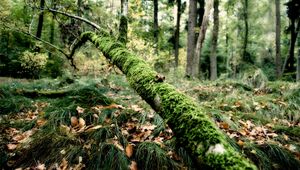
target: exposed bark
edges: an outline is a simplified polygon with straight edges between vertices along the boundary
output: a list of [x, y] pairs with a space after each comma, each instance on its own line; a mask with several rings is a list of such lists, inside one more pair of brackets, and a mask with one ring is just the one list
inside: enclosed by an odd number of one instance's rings
[[243, 19], [244, 23], [245, 31], [243, 39], [242, 56], [242, 60], [245, 61], [251, 61], [251, 59], [247, 57], [251, 57], [248, 54], [247, 48], [248, 46], [248, 36], [249, 32], [248, 17], [248, 0], [244, 0], [243, 7]]
[[213, 17], [214, 15], [214, 21], [212, 37], [211, 49], [210, 60], [210, 80], [214, 80], [217, 79], [217, 45], [218, 40], [219, 26], [219, 8], [218, 10], [219, 4], [219, 0], [214, 0], [214, 12]]
[[177, 0], [177, 14], [176, 23], [175, 38], [175, 50], [174, 48], [175, 52], [175, 67], [177, 68], [179, 64], [179, 47], [180, 31], [180, 27], [181, 11], [181, 0]]
[[189, 3], [189, 11], [188, 26], [188, 30], [187, 55], [186, 74], [187, 77], [195, 78], [194, 77], [198, 75], [194, 75], [193, 67], [195, 47], [195, 31], [197, 15], [196, 16], [197, 6], [197, 1], [195, 0], [190, 0]]
[[154, 10], [154, 23], [153, 27], [154, 33], [154, 38], [155, 50], [155, 54], [158, 54], [158, 40], [159, 42], [158, 37], [159, 32], [158, 21], [158, 0], [153, 0]]
[[39, 15], [38, 24], [37, 28], [36, 37], [41, 38], [43, 25], [44, 18], [44, 14], [45, 0], [40, 0], [40, 10], [41, 10]]
[[205, 6], [205, 10], [203, 18], [199, 35], [197, 39], [197, 42], [194, 54], [193, 68], [196, 68], [194, 69], [193, 70], [193, 75], [199, 76], [200, 79], [201, 77], [201, 61], [200, 57], [202, 49], [206, 34], [207, 26], [208, 28], [209, 17], [213, 4], [214, 0], [207, 0]]
[[276, 69], [276, 74], [277, 78], [280, 78], [281, 76], [281, 53], [280, 55], [281, 51], [280, 41], [281, 33], [281, 27], [280, 10], [280, 0], [276, 0], [275, 2], [276, 12], [276, 41], [275, 39], [276, 43], [276, 55], [275, 59]]
[[128, 0], [121, 0], [121, 14], [127, 17], [128, 9]]
[[82, 45], [88, 40], [92, 42], [97, 48], [103, 52], [104, 56], [120, 69], [127, 77], [128, 82], [151, 107], [160, 114], [160, 115], [172, 129], [175, 133], [177, 144], [183, 147], [190, 152], [200, 165], [206, 168], [217, 169], [256, 169], [256, 167], [238, 153], [232, 147], [225, 139], [224, 135], [206, 114], [202, 108], [190, 98], [176, 90], [173, 86], [163, 82], [158, 79], [159, 75], [141, 58], [134, 55], [125, 48], [124, 44], [118, 42], [107, 33], [101, 32], [100, 36], [92, 32], [87, 32], [82, 35], [80, 41], [74, 47], [71, 54], [74, 54], [76, 49]]

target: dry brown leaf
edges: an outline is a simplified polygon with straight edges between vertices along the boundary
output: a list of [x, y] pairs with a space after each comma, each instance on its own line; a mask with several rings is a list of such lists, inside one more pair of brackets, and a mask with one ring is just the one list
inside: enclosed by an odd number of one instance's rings
[[247, 132], [243, 129], [239, 131], [240, 134], [244, 136], [248, 135], [247, 134]]
[[38, 119], [37, 122], [37, 126], [40, 127], [42, 126], [47, 122], [46, 119], [42, 118], [40, 119]]
[[289, 138], [287, 135], [283, 134], [283, 137], [286, 141], [290, 139]]
[[38, 163], [38, 165], [33, 169], [38, 170], [46, 170], [46, 168], [45, 164]]
[[124, 147], [120, 144], [116, 137], [114, 138], [116, 139], [108, 139], [107, 142], [108, 143], [112, 144], [122, 151], [124, 151]]
[[129, 167], [130, 170], [138, 170], [137, 163], [135, 161], [131, 161], [131, 165]]
[[88, 132], [99, 129], [103, 127], [102, 125], [98, 125], [96, 126], [90, 127], [85, 130], [87, 132]]
[[17, 144], [13, 144], [9, 143], [11, 144], [7, 144], [7, 149], [11, 151], [16, 149], [17, 148]]
[[73, 116], [71, 118], [71, 126], [73, 127], [77, 126], [79, 122], [78, 121], [77, 117]]
[[244, 145], [244, 142], [241, 140], [240, 140], [236, 143], [241, 147], [245, 146]]
[[16, 135], [12, 138], [14, 141], [18, 141], [18, 142], [24, 139], [26, 136], [22, 134], [18, 134]]
[[136, 112], [140, 112], [144, 109], [142, 108], [137, 105], [131, 105], [131, 109], [135, 111]]
[[80, 122], [78, 124], [80, 129], [84, 127], [85, 127], [86, 124], [84, 119], [80, 117], [78, 122]]
[[101, 109], [124, 109], [126, 108], [121, 105], [118, 105], [114, 103], [113, 104], [106, 106], [101, 105], [97, 105], [96, 108]]
[[267, 136], [272, 137], [276, 137], [279, 136], [275, 133], [268, 133]]
[[236, 133], [233, 133], [228, 135], [230, 136], [228, 137], [233, 138], [238, 137], [240, 136]]
[[157, 125], [149, 124], [143, 124], [145, 125], [141, 125], [140, 128], [142, 131], [149, 130], [154, 130], [156, 126]]
[[67, 170], [68, 166], [68, 162], [64, 157], [59, 167], [60, 169], [61, 170]]
[[78, 113], [79, 114], [83, 114], [85, 109], [79, 106], [78, 105], [76, 109]]
[[225, 122], [220, 122], [219, 124], [220, 128], [225, 129], [229, 129], [229, 124]]
[[125, 149], [126, 155], [130, 158], [133, 154], [133, 145], [132, 144], [128, 144]]

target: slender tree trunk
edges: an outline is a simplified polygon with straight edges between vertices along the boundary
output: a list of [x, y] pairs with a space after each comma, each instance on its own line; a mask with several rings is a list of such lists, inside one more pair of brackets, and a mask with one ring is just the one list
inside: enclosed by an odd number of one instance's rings
[[205, 10], [203, 18], [199, 35], [197, 39], [197, 42], [194, 54], [193, 68], [193, 75], [198, 76], [200, 79], [201, 77], [201, 61], [200, 57], [202, 49], [206, 34], [206, 31], [208, 26], [210, 13], [213, 5], [214, 0], [207, 0], [205, 4]]
[[126, 44], [127, 42], [128, 23], [127, 21], [128, 5], [128, 0], [121, 0], [121, 15], [119, 29], [119, 35], [118, 40], [123, 43]]
[[39, 15], [38, 24], [37, 28], [36, 37], [41, 38], [42, 34], [43, 25], [44, 17], [44, 12], [45, 0], [40, 0], [40, 10], [41, 10]]
[[[56, 14], [52, 13], [52, 18], [50, 28], [50, 33], [49, 42], [52, 44], [54, 44], [54, 40], [55, 26], [55, 15]], [[56, 0], [52, 0], [52, 8], [55, 9], [56, 9]], [[50, 51], [48, 54], [49, 59], [51, 59], [52, 55], [52, 54]]]
[[194, 73], [193, 68], [195, 44], [195, 30], [197, 15], [197, 1], [195, 0], [190, 0], [189, 3], [189, 9], [188, 28], [187, 53], [187, 59], [186, 72], [186, 76], [192, 78], [193, 78], [197, 75], [192, 74]]
[[155, 54], [158, 55], [158, 40], [159, 42], [158, 37], [159, 32], [158, 21], [158, 0], [153, 0], [154, 10], [154, 27], [153, 25], [154, 33], [154, 38], [155, 50]]
[[121, 14], [126, 17], [127, 17], [128, 9], [128, 0], [121, 0]]
[[214, 80], [217, 79], [217, 56], [216, 58], [217, 50], [218, 35], [219, 31], [219, 10], [218, 8], [219, 4], [219, 0], [214, 0], [214, 23], [212, 37], [211, 51], [210, 60], [210, 80]]
[[101, 50], [105, 57], [111, 61], [115, 65], [126, 75], [129, 83], [146, 102], [165, 120], [175, 133], [177, 145], [182, 147], [189, 151], [199, 164], [199, 169], [204, 167], [207, 169], [249, 169], [247, 170], [257, 169], [254, 165], [244, 158], [228, 143], [224, 134], [205, 113], [204, 109], [199, 106], [196, 102], [182, 93], [178, 92], [173, 86], [163, 82], [164, 81], [159, 74], [152, 69], [143, 59], [129, 52], [122, 44], [115, 41], [110, 35], [103, 32], [98, 35], [92, 32], [87, 32], [82, 34], [81, 38], [75, 46], [71, 53], [72, 56], [76, 49], [86, 42], [88, 40], [92, 42], [97, 48]]
[[179, 57], [178, 59], [179, 53], [179, 47], [180, 31], [180, 27], [181, 11], [181, 0], [177, 0], [177, 15], [175, 35], [175, 66], [177, 69], [179, 62]]
[[299, 83], [300, 79], [300, 46], [298, 50], [297, 64], [297, 70], [296, 81], [298, 81]]
[[275, 59], [276, 69], [276, 74], [277, 78], [280, 78], [281, 76], [281, 53], [280, 55], [281, 51], [280, 41], [281, 33], [281, 27], [280, 10], [280, 0], [275, 0], [276, 14], [276, 55]]
[[249, 32], [248, 19], [248, 0], [244, 0], [243, 9], [243, 15], [244, 19], [243, 17], [244, 22], [245, 30], [243, 42], [242, 53], [242, 57], [243, 61], [251, 61], [251, 59], [249, 58], [247, 49], [248, 45], [248, 36]]
[[295, 70], [294, 63], [295, 65], [295, 59], [294, 55], [295, 45], [297, 37], [297, 33], [295, 29], [295, 20], [291, 20], [290, 33], [290, 39], [289, 54], [288, 56], [286, 68], [287, 72], [294, 72]]

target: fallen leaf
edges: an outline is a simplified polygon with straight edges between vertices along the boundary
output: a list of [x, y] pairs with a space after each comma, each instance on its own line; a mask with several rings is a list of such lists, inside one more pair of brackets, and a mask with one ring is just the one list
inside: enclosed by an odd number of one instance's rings
[[71, 126], [73, 127], [77, 126], [79, 122], [78, 121], [77, 117], [73, 116], [71, 118]]
[[10, 150], [11, 151], [16, 149], [17, 148], [17, 144], [10, 144], [12, 143], [8, 144], [7, 145], [8, 150]]
[[96, 125], [98, 126], [94, 126], [86, 129], [85, 131], [88, 132], [99, 129], [103, 127], [102, 125]]
[[46, 170], [45, 164], [42, 164], [38, 163], [38, 165], [33, 169], [38, 170]]
[[84, 119], [80, 117], [78, 122], [80, 122], [78, 124], [80, 129], [86, 126], [84, 125], [86, 124]]
[[59, 167], [60, 169], [61, 170], [67, 170], [68, 166], [68, 162], [64, 157]]
[[267, 136], [272, 137], [276, 137], [279, 136], [275, 133], [268, 133]]
[[143, 124], [145, 125], [141, 125], [140, 128], [142, 131], [149, 130], [154, 130], [156, 126], [157, 125], [149, 124]]
[[135, 161], [131, 161], [131, 163], [129, 167], [130, 170], [138, 170], [137, 163]]
[[136, 112], [140, 112], [144, 109], [142, 108], [137, 105], [131, 105], [131, 109], [135, 111]]
[[284, 134], [283, 137], [286, 141], [290, 139], [289, 138], [288, 136]]
[[12, 138], [13, 140], [18, 142], [24, 139], [26, 136], [25, 136], [21, 134], [18, 134]]
[[108, 139], [107, 142], [108, 143], [112, 144], [122, 151], [124, 151], [124, 147], [121, 145], [117, 139]]
[[128, 144], [125, 149], [126, 155], [130, 158], [133, 154], [133, 145], [132, 144]]
[[41, 127], [42, 126], [47, 122], [46, 119], [40, 118], [42, 119], [38, 119], [37, 122], [36, 122], [38, 127]]
[[79, 106], [78, 105], [76, 109], [78, 113], [79, 114], [85, 113], [84, 112], [85, 109]]
[[236, 143], [241, 147], [245, 146], [244, 145], [244, 142], [241, 140], [240, 140]]
[[247, 132], [243, 129], [239, 131], [240, 134], [244, 136], [248, 135], [247, 134]]
[[229, 124], [225, 122], [220, 122], [219, 124], [220, 128], [225, 129], [229, 129]]

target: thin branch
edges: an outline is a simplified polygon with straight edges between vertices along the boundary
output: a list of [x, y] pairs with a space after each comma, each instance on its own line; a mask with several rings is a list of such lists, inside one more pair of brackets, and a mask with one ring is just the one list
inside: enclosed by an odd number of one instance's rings
[[46, 9], [44, 9], [54, 13], [56, 13], [67, 16], [71, 18], [72, 18], [82, 21], [91, 26], [99, 31], [100, 31], [101, 27], [100, 29], [100, 26], [93, 22], [89, 21], [89, 20], [82, 17], [81, 17], [71, 14], [57, 10], [50, 8]]

